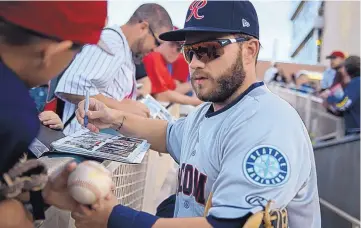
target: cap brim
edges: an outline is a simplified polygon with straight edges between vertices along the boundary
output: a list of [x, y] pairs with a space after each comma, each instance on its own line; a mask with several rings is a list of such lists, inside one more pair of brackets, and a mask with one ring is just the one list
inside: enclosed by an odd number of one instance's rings
[[99, 41], [97, 44], [97, 46], [101, 48], [102, 50], [108, 54], [113, 56], [114, 54], [110, 49], [105, 43], [104, 41], [100, 40]]
[[174, 30], [176, 31], [171, 31], [160, 34], [159, 38], [162, 40], [167, 41], [185, 41], [186, 35], [187, 33], [194, 32], [203, 32], [222, 33], [239, 33], [239, 31], [238, 30], [234, 30], [215, 28], [210, 28], [206, 27], [202, 28], [196, 27], [188, 27], [184, 29]]

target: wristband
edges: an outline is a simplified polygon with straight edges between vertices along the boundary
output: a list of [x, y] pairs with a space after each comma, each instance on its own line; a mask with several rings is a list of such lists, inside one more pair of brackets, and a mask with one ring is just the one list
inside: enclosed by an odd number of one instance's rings
[[118, 205], [113, 208], [113, 209], [108, 220], [108, 228], [120, 228], [118, 227], [127, 228], [134, 228], [138, 227], [147, 228], [151, 228], [159, 218], [159, 217], [140, 211], [138, 211], [122, 205]]
[[121, 122], [119, 125], [120, 126], [116, 126], [112, 127], [113, 129], [119, 132], [122, 127], [124, 122], [126, 119], [126, 118], [124, 115]]

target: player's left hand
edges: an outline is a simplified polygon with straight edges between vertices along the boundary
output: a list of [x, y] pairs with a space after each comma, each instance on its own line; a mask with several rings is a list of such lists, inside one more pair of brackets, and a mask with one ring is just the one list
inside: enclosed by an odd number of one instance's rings
[[107, 227], [108, 221], [111, 213], [113, 209], [118, 203], [116, 197], [111, 193], [104, 198], [100, 200], [95, 204], [91, 206], [91, 209], [83, 205], [78, 205], [75, 210], [72, 211], [71, 215], [75, 222], [75, 226], [78, 228], [100, 228]]
[[46, 126], [47, 126], [52, 129], [63, 129], [64, 126], [60, 118], [55, 112], [51, 111], [45, 111], [41, 113], [40, 112], [39, 117], [40, 121]]
[[67, 188], [67, 184], [68, 178], [70, 174], [76, 167], [76, 162], [71, 162], [65, 166], [60, 168], [51, 175], [47, 184], [43, 190], [42, 193], [44, 199], [47, 204], [54, 206], [60, 209], [67, 210], [73, 210], [79, 205], [70, 195]]

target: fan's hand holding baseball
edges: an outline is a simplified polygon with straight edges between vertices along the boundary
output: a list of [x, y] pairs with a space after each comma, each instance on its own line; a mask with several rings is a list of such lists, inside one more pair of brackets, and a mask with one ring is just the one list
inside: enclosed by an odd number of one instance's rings
[[75, 226], [78, 228], [95, 228], [106, 227], [110, 216], [113, 209], [118, 203], [116, 197], [111, 193], [104, 198], [99, 200], [98, 202], [91, 206], [91, 209], [83, 205], [79, 205], [75, 210], [73, 210], [71, 215], [75, 222]]
[[93, 98], [89, 98], [89, 108], [87, 113], [85, 113], [85, 100], [81, 101], [78, 105], [78, 109], [76, 111], [76, 115], [77, 119], [82, 126], [84, 123], [84, 119], [85, 115], [89, 116], [88, 117], [88, 123], [87, 127], [92, 131], [97, 132], [101, 129], [108, 128], [110, 128], [116, 120], [116, 116], [119, 111], [112, 109], [108, 108], [104, 103]]
[[49, 180], [42, 193], [44, 199], [47, 204], [55, 206], [61, 209], [68, 210], [73, 210], [79, 205], [70, 195], [68, 189], [68, 179], [70, 174], [77, 166], [75, 162], [70, 162], [65, 168], [61, 168], [57, 171], [53, 172], [55, 173], [49, 177]]

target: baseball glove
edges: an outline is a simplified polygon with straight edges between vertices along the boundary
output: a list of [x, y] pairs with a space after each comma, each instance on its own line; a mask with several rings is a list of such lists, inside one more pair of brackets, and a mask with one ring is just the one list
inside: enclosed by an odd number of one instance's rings
[[[264, 208], [264, 210], [256, 213], [250, 216], [242, 227], [243, 228], [288, 228], [288, 216], [287, 211], [284, 207], [284, 209], [276, 209], [270, 210], [270, 206], [273, 201], [270, 200]], [[204, 217], [206, 217], [211, 206], [212, 193], [210, 193], [205, 208]]]
[[284, 209], [276, 209], [270, 210], [270, 206], [272, 202], [273, 201], [268, 201], [267, 205], [266, 206], [263, 211], [258, 212], [250, 216], [247, 221], [243, 226], [243, 228], [288, 228], [288, 216], [287, 211], [284, 207]]
[[0, 181], [0, 197], [4, 199], [9, 199], [14, 198], [18, 196], [23, 192], [33, 191], [37, 191], [42, 190], [45, 186], [47, 182], [48, 178], [47, 169], [45, 165], [40, 161], [35, 159], [27, 160], [25, 156], [25, 159], [21, 159], [14, 167], [10, 169], [7, 173], [3, 174], [3, 180]]

